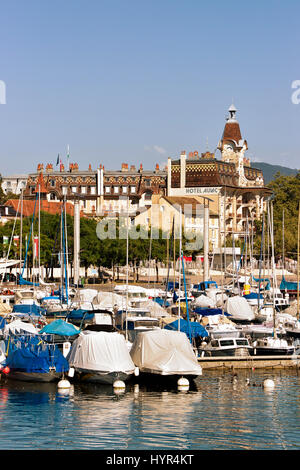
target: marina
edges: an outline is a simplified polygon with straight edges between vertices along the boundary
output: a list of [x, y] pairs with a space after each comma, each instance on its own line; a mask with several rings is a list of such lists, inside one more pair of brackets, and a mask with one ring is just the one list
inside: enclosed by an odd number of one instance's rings
[[[0, 450], [10, 452], [11, 464], [19, 457], [28, 462], [28, 451], [52, 452], [53, 464], [86, 451], [83, 457], [95, 457], [96, 465], [142, 468], [154, 465], [217, 465], [215, 451], [251, 451], [258, 465], [257, 451], [300, 450], [300, 181], [297, 113], [300, 102], [300, 82], [295, 75], [295, 46], [298, 42], [300, 3], [294, 2], [200, 2], [119, 0], [59, 1], [16, 0], [2, 4], [0, 102], [1, 135], [0, 204]], [[248, 454], [241, 453], [243, 465]]]

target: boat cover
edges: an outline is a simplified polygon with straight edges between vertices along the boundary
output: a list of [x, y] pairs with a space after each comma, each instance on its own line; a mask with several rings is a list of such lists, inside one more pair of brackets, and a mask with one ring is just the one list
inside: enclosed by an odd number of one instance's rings
[[205, 295], [201, 295], [195, 299], [194, 304], [194, 305], [198, 307], [211, 308], [209, 307], [213, 308], [215, 306], [215, 302], [210, 298]]
[[225, 314], [223, 315], [227, 316], [229, 315], [225, 312], [223, 312], [221, 308], [212, 308], [196, 307], [193, 311], [199, 315], [205, 316], [220, 315]]
[[68, 313], [67, 318], [70, 320], [86, 320], [84, 321], [92, 320], [94, 317], [94, 313], [95, 312], [84, 309], [82, 309], [78, 308], [80, 309], [75, 309]]
[[76, 326], [70, 323], [68, 323], [61, 319], [58, 319], [48, 324], [40, 330], [40, 334], [44, 333], [49, 334], [54, 334], [62, 336], [72, 336], [77, 335], [81, 332], [80, 331]]
[[17, 319], [13, 321], [8, 323], [4, 326], [3, 333], [9, 334], [12, 333], [14, 334], [19, 333], [24, 333], [24, 332], [32, 334], [38, 334], [39, 332], [37, 328], [31, 323], [27, 322], [23, 322], [19, 319]]
[[[280, 286], [280, 290], [297, 290], [297, 282], [290, 281], [286, 281], [286, 280], [283, 276], [281, 282]], [[300, 282], [299, 284], [299, 289], [300, 287]]]
[[189, 331], [191, 331], [191, 336], [192, 338], [201, 337], [206, 337], [208, 336], [208, 332], [206, 330], [200, 323], [196, 322], [189, 322], [183, 319], [180, 319], [179, 329], [178, 326], [178, 320], [175, 321], [166, 325], [165, 329], [184, 332], [189, 338]]
[[129, 374], [133, 373], [135, 368], [134, 364], [130, 356], [124, 336], [119, 333], [105, 332], [98, 332], [86, 331], [81, 333], [79, 337], [73, 342], [71, 350], [68, 359], [70, 366], [76, 369], [81, 369], [94, 371], [98, 371], [103, 373], [122, 372]]
[[181, 332], [164, 329], [157, 329], [139, 333], [133, 343], [130, 354], [134, 363], [139, 368], [141, 372], [148, 372], [166, 376], [175, 375], [202, 375], [202, 369], [198, 362], [191, 345], [185, 333]]
[[13, 313], [20, 313], [37, 316], [43, 315], [45, 313], [45, 309], [42, 308], [34, 303], [32, 304], [15, 304], [13, 307]]
[[230, 315], [232, 319], [242, 321], [252, 321], [255, 319], [255, 315], [251, 308], [251, 307], [246, 299], [240, 296], [234, 296], [228, 298], [225, 304], [225, 308], [226, 312]]
[[8, 353], [6, 361], [6, 365], [12, 370], [16, 370], [28, 373], [48, 373], [51, 368], [55, 367], [56, 372], [61, 373], [66, 372], [70, 369], [67, 361], [56, 345], [52, 344], [47, 344], [43, 342], [41, 337], [37, 336], [30, 336], [26, 335], [22, 336], [14, 336], [12, 335], [8, 344]]

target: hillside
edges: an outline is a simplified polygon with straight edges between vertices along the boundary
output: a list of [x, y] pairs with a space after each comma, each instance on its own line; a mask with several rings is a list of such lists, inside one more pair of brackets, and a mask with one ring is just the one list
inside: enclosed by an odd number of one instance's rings
[[274, 165], [262, 162], [251, 162], [251, 166], [255, 168], [261, 169], [263, 172], [264, 177], [265, 181], [265, 184], [268, 184], [274, 177], [277, 172], [279, 172], [283, 175], [293, 175], [297, 174], [298, 170], [279, 165]]

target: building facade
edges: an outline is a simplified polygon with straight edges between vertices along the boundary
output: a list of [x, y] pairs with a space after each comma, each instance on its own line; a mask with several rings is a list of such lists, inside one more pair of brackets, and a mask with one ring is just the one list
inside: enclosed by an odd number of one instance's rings
[[[224, 238], [232, 234], [235, 238], [244, 237], [246, 232], [250, 232], [256, 219], [260, 218], [265, 207], [266, 199], [271, 195], [271, 191], [265, 186], [262, 171], [258, 169], [251, 167], [250, 160], [245, 157], [245, 153], [248, 148], [247, 140], [242, 139], [239, 123], [236, 118], [236, 108], [232, 105], [229, 109], [229, 116], [225, 124], [222, 137], [217, 147], [221, 155], [220, 159], [210, 152], [203, 153], [199, 156], [198, 152], [190, 152], [187, 157], [186, 152], [182, 152], [179, 159], [168, 158], [167, 195], [171, 197], [198, 197], [209, 202], [213, 207], [215, 230], [210, 227], [210, 241], [213, 246], [218, 247], [224, 243]], [[215, 213], [219, 215], [215, 219]]]
[[35, 173], [29, 174], [24, 194], [24, 199], [35, 199], [37, 189], [43, 187], [42, 191], [48, 201], [57, 201], [65, 199], [69, 203], [79, 198], [80, 209], [86, 216], [99, 217], [103, 216], [123, 214], [128, 212], [133, 213], [140, 207], [151, 207], [153, 195], [164, 195], [166, 191], [166, 170], [160, 170], [158, 164], [153, 171], [143, 169], [142, 164], [137, 171], [134, 165], [123, 163], [120, 170], [107, 170], [101, 165], [94, 170], [89, 166], [88, 170], [80, 170], [77, 164], [70, 163], [68, 170], [61, 164], [58, 171], [53, 169], [53, 165], [48, 164], [44, 170], [43, 164], [39, 164]]

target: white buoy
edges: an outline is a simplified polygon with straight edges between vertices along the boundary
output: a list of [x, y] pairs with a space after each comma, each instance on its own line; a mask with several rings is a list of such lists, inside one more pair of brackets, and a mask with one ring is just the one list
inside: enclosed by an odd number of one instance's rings
[[177, 385], [179, 390], [185, 390], [189, 388], [189, 383], [188, 379], [187, 379], [183, 377], [182, 376], [179, 380], [178, 378]]
[[71, 386], [70, 382], [68, 380], [64, 379], [63, 379], [58, 382], [58, 388], [61, 389], [69, 389]]
[[139, 376], [139, 368], [137, 367], [135, 367], [134, 371], [134, 375], [137, 376]]
[[124, 382], [120, 380], [116, 380], [113, 384], [113, 388], [116, 389], [123, 389], [121, 390], [125, 389], [125, 384]]
[[263, 386], [266, 388], [274, 388], [275, 385], [273, 380], [269, 379], [267, 379], [263, 382]]

